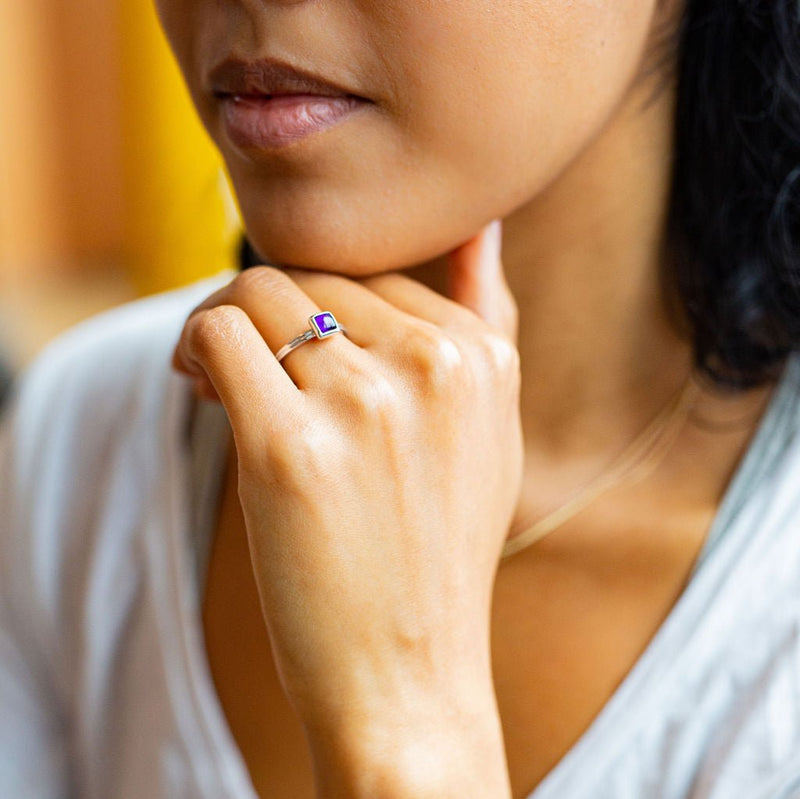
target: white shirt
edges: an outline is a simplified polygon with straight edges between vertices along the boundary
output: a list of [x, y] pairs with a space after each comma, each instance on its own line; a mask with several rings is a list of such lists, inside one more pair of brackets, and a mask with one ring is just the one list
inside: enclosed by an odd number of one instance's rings
[[[200, 423], [189, 429], [193, 403], [187, 380], [169, 369], [170, 357], [188, 311], [233, 275], [225, 273], [183, 289], [121, 307], [75, 328], [52, 345], [29, 370], [0, 431], [0, 799], [74, 797], [93, 799], [255, 799], [253, 788], [214, 691], [203, 646], [199, 602], [206, 541], [217, 500], [228, 428], [220, 407], [201, 403]], [[795, 799], [800, 791], [800, 357], [792, 358], [720, 507], [692, 579], [648, 647], [589, 728], [528, 799]]]

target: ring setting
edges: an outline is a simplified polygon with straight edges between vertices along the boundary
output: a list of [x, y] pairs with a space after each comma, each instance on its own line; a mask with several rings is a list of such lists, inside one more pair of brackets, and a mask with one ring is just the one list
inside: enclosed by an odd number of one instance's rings
[[279, 363], [290, 351], [313, 339], [323, 339], [340, 332], [346, 334], [346, 329], [341, 326], [330, 311], [323, 311], [312, 315], [308, 319], [309, 328], [279, 349], [275, 356]]

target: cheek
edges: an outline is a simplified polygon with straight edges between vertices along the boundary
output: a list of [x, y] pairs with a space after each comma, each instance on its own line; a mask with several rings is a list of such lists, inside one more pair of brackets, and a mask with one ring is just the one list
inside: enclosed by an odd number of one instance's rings
[[188, 90], [203, 123], [208, 127], [215, 115], [214, 102], [203, 90], [202, 77], [211, 65], [218, 63], [230, 53], [234, 43], [245, 41], [252, 35], [247, 16], [239, 5], [228, 4], [224, 6], [216, 0], [155, 0], [154, 4], [161, 26], [182, 73]]
[[184, 75], [191, 75], [187, 72], [188, 62], [186, 56], [187, 50], [193, 37], [193, 29], [191, 8], [187, 0], [155, 0], [154, 6], [160, 23], [169, 44], [179, 63]]
[[[430, 50], [443, 54], [429, 62], [436, 80], [425, 81], [425, 69], [412, 77], [411, 84], [421, 86], [415, 129], [428, 169], [445, 169], [465, 184], [455, 189], [463, 196], [495, 194], [490, 200], [504, 210], [535, 195], [591, 141], [627, 95], [644, 56], [656, 0], [594, 0], [515, 2], [508, 0], [501, 4], [476, 3], [474, 16], [466, 15], [434, 32], [438, 39]], [[477, 15], [477, 5], [483, 9], [483, 16]]]

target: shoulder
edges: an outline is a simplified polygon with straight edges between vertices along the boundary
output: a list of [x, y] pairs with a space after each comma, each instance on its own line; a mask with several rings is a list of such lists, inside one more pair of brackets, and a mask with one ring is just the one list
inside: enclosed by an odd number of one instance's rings
[[[795, 532], [800, 529], [800, 352], [789, 357], [769, 400], [768, 404], [726, 491], [709, 534], [704, 559], [710, 559], [719, 547], [734, 546], [725, 542], [730, 539], [739, 540], [740, 555], [751, 550], [780, 560], [792, 552], [792, 563], [800, 556], [800, 539]], [[792, 590], [800, 591], [800, 581], [796, 587], [787, 586]], [[739, 537], [735, 531], [742, 531]]]
[[[764, 490], [774, 503], [778, 495], [785, 494], [792, 504], [797, 504], [798, 524], [800, 524], [800, 464], [800, 353], [794, 353], [788, 358], [781, 377], [774, 390], [768, 407], [750, 444], [748, 455], [743, 464], [747, 468], [742, 469], [755, 485], [762, 481]], [[763, 480], [756, 480], [761, 472]]]
[[102, 573], [115, 589], [100, 602], [117, 603], [125, 580], [134, 580], [141, 533], [161, 513], [155, 500], [166, 481], [180, 479], [174, 458], [181, 425], [192, 397], [186, 379], [171, 369], [171, 356], [186, 317], [198, 303], [233, 276], [227, 272], [183, 288], [129, 303], [94, 317], [61, 335], [41, 353], [20, 379], [0, 424], [0, 575], [7, 601], [15, 603], [27, 629], [40, 631], [43, 640], [55, 640], [54, 630], [74, 628], [79, 621], [69, 615], [83, 613], [81, 595], [97, 591], [96, 577]]
[[128, 303], [98, 315], [72, 328], [52, 342], [24, 373], [15, 390], [4, 423], [4, 449], [13, 448], [15, 477], [27, 486], [42, 486], [48, 476], [60, 470], [66, 471], [61, 480], [89, 464], [92, 455], [102, 444], [108, 456], [108, 445], [124, 431], [131, 431], [140, 423], [152, 424], [163, 410], [164, 395], [173, 383], [183, 380], [170, 369], [171, 355], [186, 317], [200, 301], [231, 278], [231, 272], [226, 272], [181, 288]]
[[27, 369], [20, 383], [16, 405], [24, 415], [43, 412], [60, 414], [75, 400], [94, 398], [108, 400], [107, 390], [115, 394], [131, 388], [167, 365], [183, 324], [191, 310], [209, 294], [230, 280], [233, 274], [228, 271], [178, 289], [151, 296], [122, 305], [93, 317], [68, 330], [53, 341]]
[[74, 327], [54, 340], [29, 367], [20, 379], [3, 420], [3, 452], [13, 451], [14, 474], [25, 486], [38, 485], [53, 469], [64, 469], [63, 480], [86, 464], [93, 448], [103, 443], [107, 461], [108, 447], [114, 437], [142, 422], [153, 424], [162, 412], [166, 397], [174, 384], [181, 385], [186, 381], [171, 370], [171, 355], [187, 316], [206, 296], [231, 278], [232, 273], [228, 271], [184, 287], [128, 303], [98, 315]]

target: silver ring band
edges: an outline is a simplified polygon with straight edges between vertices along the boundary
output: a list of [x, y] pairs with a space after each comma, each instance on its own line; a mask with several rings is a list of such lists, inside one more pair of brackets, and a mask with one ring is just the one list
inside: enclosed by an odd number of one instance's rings
[[339, 324], [331, 312], [325, 311], [309, 316], [309, 328], [278, 350], [275, 356], [279, 363], [290, 351], [313, 339], [322, 339], [339, 332], [347, 334], [346, 329]]

